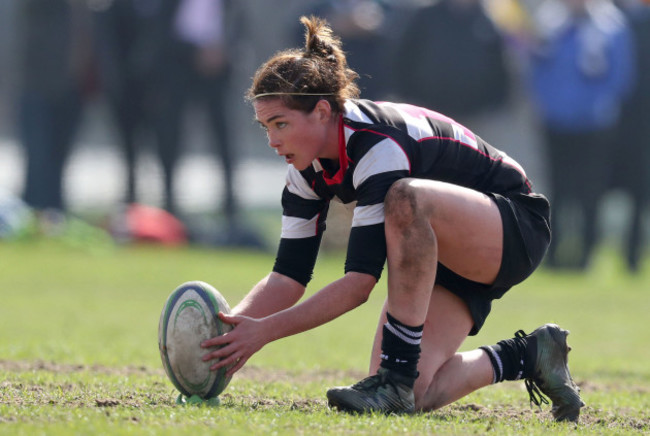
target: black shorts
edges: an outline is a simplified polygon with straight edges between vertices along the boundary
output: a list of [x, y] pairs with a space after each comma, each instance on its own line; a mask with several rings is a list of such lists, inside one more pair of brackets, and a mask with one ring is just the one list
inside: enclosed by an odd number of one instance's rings
[[490, 286], [469, 280], [455, 273], [440, 263], [437, 270], [436, 283], [444, 287], [462, 299], [469, 308], [474, 324], [469, 334], [476, 335], [482, 327], [491, 310], [492, 300], [501, 298], [510, 288], [527, 278], [539, 265], [545, 256], [551, 238], [550, 221], [550, 206], [548, 200], [541, 194], [518, 194], [507, 197], [497, 194], [488, 194], [494, 199], [500, 211], [504, 228], [502, 263], [495, 282]]

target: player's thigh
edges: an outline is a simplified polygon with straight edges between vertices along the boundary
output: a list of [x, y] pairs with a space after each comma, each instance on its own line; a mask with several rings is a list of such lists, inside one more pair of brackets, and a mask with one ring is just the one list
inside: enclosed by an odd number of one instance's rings
[[483, 193], [457, 185], [431, 180], [409, 179], [407, 183], [414, 190], [420, 210], [429, 215], [429, 219], [437, 239], [439, 261], [456, 273], [466, 278], [477, 282], [489, 284], [494, 281], [500, 269], [503, 249], [503, 224], [499, 209], [493, 198]]

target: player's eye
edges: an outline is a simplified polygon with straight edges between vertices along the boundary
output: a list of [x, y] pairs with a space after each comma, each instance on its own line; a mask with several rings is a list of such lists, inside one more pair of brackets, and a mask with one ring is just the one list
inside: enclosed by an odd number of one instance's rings
[[282, 129], [282, 128], [286, 127], [287, 123], [285, 122], [278, 122], [277, 121], [276, 126], [278, 129]]

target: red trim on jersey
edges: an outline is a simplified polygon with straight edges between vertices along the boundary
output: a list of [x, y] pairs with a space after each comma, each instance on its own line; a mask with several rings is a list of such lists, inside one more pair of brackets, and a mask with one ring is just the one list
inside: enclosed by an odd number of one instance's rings
[[349, 160], [346, 150], [346, 146], [344, 134], [344, 128], [343, 117], [341, 113], [339, 120], [339, 132], [338, 139], [339, 145], [339, 168], [336, 173], [332, 176], [329, 175], [327, 171], [323, 168], [323, 178], [327, 185], [334, 185], [341, 184], [346, 171], [347, 171]]

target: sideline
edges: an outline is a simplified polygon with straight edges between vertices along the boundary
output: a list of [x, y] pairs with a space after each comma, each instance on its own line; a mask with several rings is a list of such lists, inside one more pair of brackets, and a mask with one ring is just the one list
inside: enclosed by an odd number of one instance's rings
[[[64, 189], [67, 202], [71, 210], [111, 210], [120, 203], [122, 193], [125, 188], [124, 180], [126, 172], [124, 165], [119, 156], [109, 145], [95, 144], [77, 144], [65, 170]], [[220, 164], [215, 157], [204, 152], [189, 152], [178, 162], [176, 192], [179, 208], [185, 212], [212, 212], [218, 208], [223, 187]], [[285, 182], [286, 164], [280, 160], [247, 158], [239, 162], [235, 175], [237, 193], [243, 207], [279, 207], [282, 190]], [[19, 195], [23, 186], [24, 156], [18, 143], [10, 138], [0, 138], [0, 188]], [[139, 178], [137, 188], [142, 202], [154, 206], [160, 206], [162, 197], [161, 170], [154, 155], [145, 152], [141, 155], [138, 170]]]

